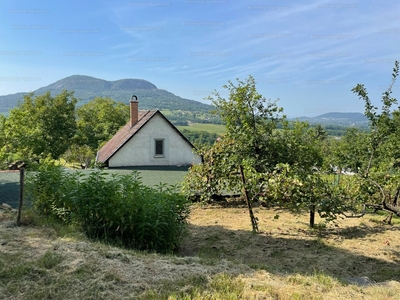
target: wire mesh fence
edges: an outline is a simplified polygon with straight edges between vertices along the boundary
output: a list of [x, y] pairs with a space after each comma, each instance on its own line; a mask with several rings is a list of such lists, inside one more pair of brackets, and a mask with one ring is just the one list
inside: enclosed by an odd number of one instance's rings
[[20, 196], [20, 170], [15, 170], [11, 171], [0, 171], [0, 204], [5, 203], [12, 206], [12, 208], [17, 209], [18, 207]]

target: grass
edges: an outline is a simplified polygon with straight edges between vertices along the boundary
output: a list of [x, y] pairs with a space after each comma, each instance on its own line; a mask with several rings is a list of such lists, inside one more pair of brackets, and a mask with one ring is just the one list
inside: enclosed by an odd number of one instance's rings
[[185, 129], [195, 131], [205, 131], [211, 133], [215, 133], [219, 135], [221, 135], [225, 133], [225, 127], [224, 125], [216, 124], [195, 123], [194, 123], [193, 123], [188, 126], [178, 126], [176, 127], [180, 130]]
[[[308, 216], [281, 212], [278, 220], [273, 218], [277, 212], [256, 207], [254, 211], [259, 220], [260, 234], [253, 234], [246, 206], [224, 207], [215, 205], [202, 207], [194, 204], [189, 222], [189, 231], [175, 255], [162, 255], [112, 247], [102, 243], [89, 241], [75, 228], [61, 229], [62, 225], [46, 220], [25, 211], [23, 217], [24, 227], [14, 226], [15, 214], [0, 212], [0, 299], [228, 299], [400, 299], [400, 263], [399, 219], [395, 218], [395, 225], [389, 226], [379, 222], [384, 216], [370, 214], [361, 219], [344, 219], [319, 230], [309, 230], [307, 224]], [[357, 280], [364, 285], [355, 284]]]

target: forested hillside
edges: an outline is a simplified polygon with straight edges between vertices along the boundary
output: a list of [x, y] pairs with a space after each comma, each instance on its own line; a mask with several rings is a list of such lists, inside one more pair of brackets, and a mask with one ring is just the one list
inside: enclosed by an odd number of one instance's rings
[[[195, 112], [207, 113], [214, 108], [210, 105], [177, 96], [172, 93], [162, 89], [158, 89], [155, 85], [148, 81], [141, 79], [124, 79], [113, 81], [109, 81], [88, 76], [78, 75], [73, 75], [57, 81], [49, 85], [33, 91], [34, 95], [40, 95], [50, 91], [51, 95], [54, 96], [61, 93], [64, 89], [70, 91], [74, 91], [74, 96], [78, 99], [77, 106], [81, 106], [96, 97], [108, 97], [118, 102], [128, 103], [133, 93], [137, 96], [140, 102], [140, 109], [146, 109], [175, 110]], [[6, 113], [17, 105], [17, 102], [23, 100], [23, 95], [28, 93], [18, 93], [15, 94], [0, 96], [0, 113]]]

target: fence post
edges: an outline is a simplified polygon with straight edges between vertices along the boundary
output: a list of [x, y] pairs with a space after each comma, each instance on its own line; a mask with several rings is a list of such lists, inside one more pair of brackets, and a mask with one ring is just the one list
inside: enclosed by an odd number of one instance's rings
[[17, 218], [17, 226], [20, 226], [21, 222], [21, 215], [23, 203], [24, 187], [24, 167], [21, 167], [20, 170], [20, 185], [19, 202]]

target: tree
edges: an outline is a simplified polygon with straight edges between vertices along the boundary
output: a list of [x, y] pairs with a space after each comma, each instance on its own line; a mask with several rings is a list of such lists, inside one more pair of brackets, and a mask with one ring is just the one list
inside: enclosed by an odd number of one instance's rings
[[298, 170], [302, 169], [302, 172], [309, 173], [314, 173], [315, 169], [320, 169], [323, 161], [321, 150], [323, 138], [315, 129], [311, 128], [309, 124], [305, 122], [296, 121], [291, 123], [287, 122], [283, 122], [283, 126], [282, 130], [277, 132], [277, 138], [279, 146], [274, 149], [277, 153], [276, 154], [279, 158], [276, 163], [283, 163], [291, 165], [295, 165]]
[[63, 157], [67, 162], [79, 162], [81, 167], [84, 168], [89, 168], [91, 164], [92, 159], [94, 159], [95, 155], [91, 148], [87, 145], [83, 145], [81, 146], [76, 144], [72, 144], [67, 150], [64, 154]]
[[329, 150], [330, 154], [327, 159], [331, 167], [337, 168], [336, 172], [340, 173], [347, 170], [357, 173], [365, 169], [367, 165], [368, 161], [368, 134], [358, 128], [351, 127], [346, 129], [346, 134], [338, 140], [331, 142]]
[[[238, 81], [236, 86], [231, 82], [223, 87], [229, 90], [229, 99], [223, 99], [217, 91], [213, 93], [214, 97], [210, 97], [226, 127], [225, 136], [211, 146], [201, 149], [203, 160], [202, 165], [192, 167], [185, 180], [184, 191], [189, 196], [200, 195], [201, 200], [210, 201], [213, 195], [228, 192], [238, 193], [242, 184], [238, 175], [239, 164], [243, 166], [245, 178], [245, 187], [251, 201], [262, 200], [269, 206], [279, 206], [297, 211], [306, 210], [310, 211], [310, 225], [314, 226], [314, 215], [316, 211], [322, 216], [333, 220], [341, 210], [341, 206], [336, 205], [340, 200], [339, 196], [334, 198], [328, 183], [322, 179], [318, 171], [322, 165], [322, 155], [321, 146], [325, 136], [324, 131], [311, 129], [308, 123], [300, 122], [289, 123], [284, 116], [278, 116], [283, 110], [277, 106], [275, 102], [266, 101], [256, 90], [254, 78], [250, 76], [246, 81]], [[279, 124], [281, 129], [277, 129]]]
[[364, 180], [361, 184], [363, 187], [360, 192], [368, 193], [371, 197], [378, 193], [380, 195], [381, 209], [392, 212], [388, 220], [390, 222], [392, 213], [400, 214], [400, 209], [398, 205], [399, 188], [400, 182], [398, 166], [397, 162], [399, 158], [399, 138], [400, 134], [399, 123], [399, 108], [393, 110], [393, 106], [397, 103], [397, 99], [391, 96], [393, 87], [399, 74], [400, 67], [399, 61], [395, 61], [395, 66], [393, 70], [391, 83], [386, 91], [382, 93], [381, 101], [382, 105], [379, 113], [377, 107], [373, 105], [363, 84], [359, 84], [351, 90], [365, 103], [365, 116], [369, 119], [371, 130], [369, 137], [368, 148], [368, 163], [362, 175]]
[[387, 141], [390, 135], [396, 131], [393, 115], [392, 106], [397, 104], [397, 99], [391, 96], [393, 86], [399, 74], [399, 61], [395, 61], [395, 67], [393, 68], [392, 81], [387, 90], [382, 95], [381, 103], [382, 102], [381, 112], [378, 114], [378, 107], [374, 106], [368, 95], [368, 92], [363, 84], [357, 84], [352, 90], [365, 104], [365, 116], [369, 119], [371, 131], [369, 145], [370, 158], [367, 167], [365, 171], [365, 175], [368, 176], [371, 166], [372, 168], [373, 160], [376, 156], [376, 153], [379, 147]]
[[4, 124], [4, 132], [6, 143], [6, 147], [5, 152], [12, 153], [18, 153], [19, 158], [29, 160], [43, 158], [49, 155], [56, 160], [67, 150], [76, 131], [75, 112], [75, 105], [77, 101], [72, 92], [64, 90], [53, 98], [49, 92], [36, 96], [32, 93], [24, 95], [24, 101], [11, 111]]
[[267, 100], [257, 92], [254, 78], [250, 76], [244, 81], [237, 80], [236, 86], [230, 81], [222, 87], [229, 91], [229, 99], [223, 99], [217, 91], [207, 98], [217, 107], [215, 113], [219, 115], [222, 121], [225, 123], [227, 139], [235, 141], [236, 151], [236, 158], [238, 163], [246, 162], [258, 171], [262, 171], [273, 167], [274, 163], [265, 151], [269, 149], [273, 140], [271, 137], [278, 123], [284, 118], [278, 115], [284, 110], [276, 105], [276, 101], [272, 102]]
[[320, 140], [322, 141], [327, 139], [328, 135], [327, 131], [323, 128], [321, 124], [317, 124], [314, 129], [316, 137]]
[[78, 109], [77, 110], [77, 122], [78, 132], [76, 142], [79, 146], [88, 145], [94, 153], [96, 153], [100, 145], [108, 140], [124, 125], [128, 122], [130, 113], [128, 105], [113, 100], [109, 98], [96, 97], [92, 100]]
[[6, 143], [5, 129], [6, 117], [2, 115], [0, 115], [0, 169], [5, 169], [8, 165], [10, 162], [8, 155], [9, 148]]

